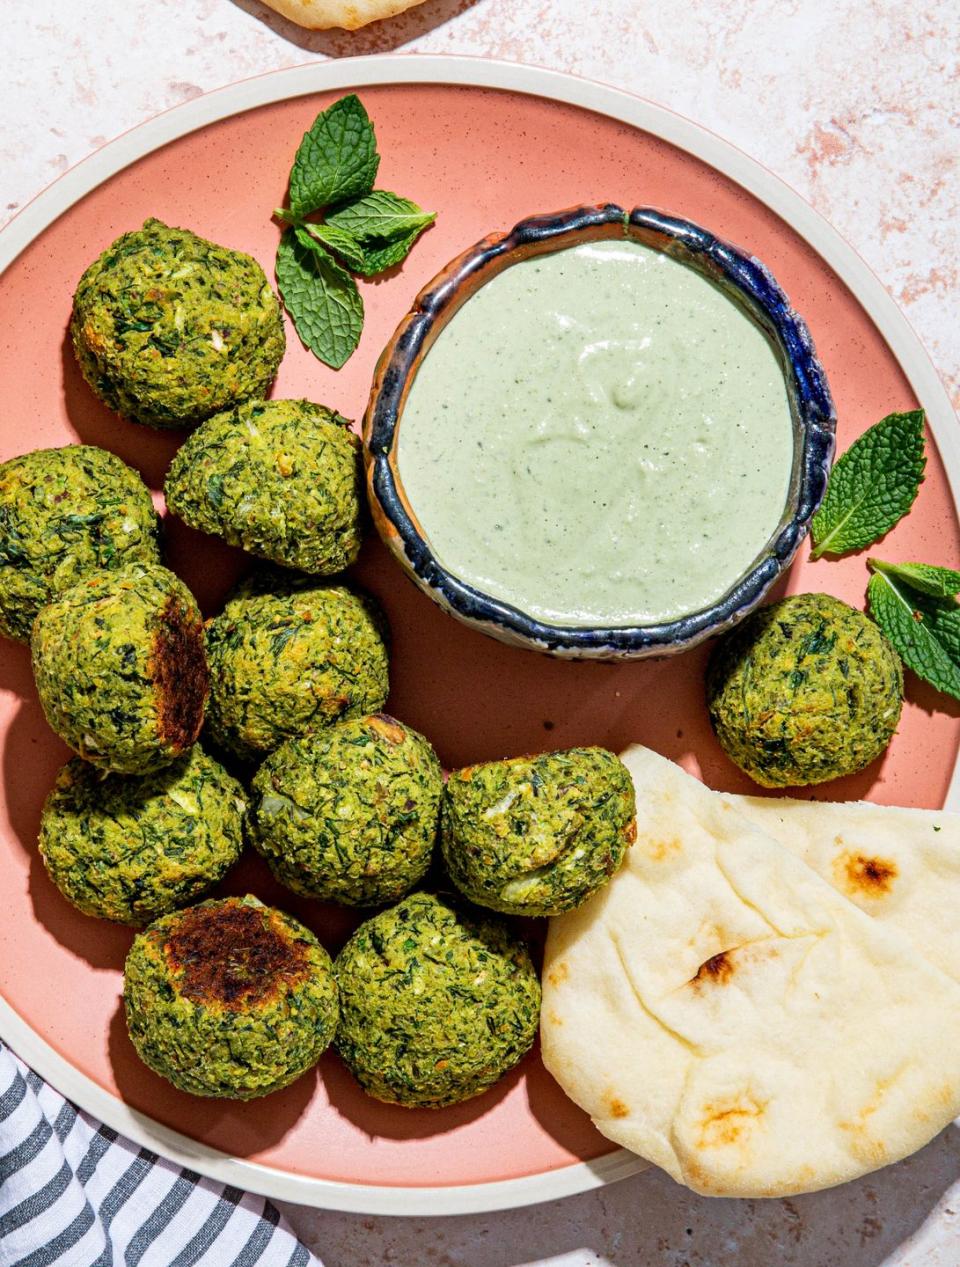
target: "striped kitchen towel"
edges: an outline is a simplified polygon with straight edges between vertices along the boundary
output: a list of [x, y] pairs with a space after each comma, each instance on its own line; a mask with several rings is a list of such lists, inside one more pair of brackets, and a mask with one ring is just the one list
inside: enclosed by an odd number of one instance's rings
[[272, 1203], [183, 1169], [134, 1144], [73, 1107], [0, 1043], [0, 1263], [5, 1267], [321, 1267], [318, 1260], [297, 1240]]

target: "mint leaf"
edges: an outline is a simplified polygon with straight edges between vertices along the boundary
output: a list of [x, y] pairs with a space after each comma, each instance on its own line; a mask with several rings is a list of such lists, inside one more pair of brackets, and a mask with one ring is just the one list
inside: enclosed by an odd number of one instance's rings
[[290, 175], [290, 206], [295, 216], [301, 217], [335, 202], [365, 194], [372, 189], [379, 164], [374, 131], [366, 111], [356, 95], [351, 94], [339, 100], [319, 115], [299, 146]]
[[909, 668], [940, 691], [960, 699], [960, 606], [953, 599], [939, 599], [912, 589], [897, 577], [886, 572], [875, 572], [868, 584], [867, 595], [871, 614]]
[[[281, 295], [303, 343], [330, 367], [341, 368], [359, 342], [363, 322], [363, 303], [355, 282], [335, 256], [356, 273], [374, 275], [402, 262], [421, 232], [436, 218], [409, 200], [385, 190], [372, 190], [379, 164], [373, 125], [357, 95], [350, 93], [319, 114], [299, 146], [290, 175], [290, 208], [277, 208], [273, 215], [286, 225], [277, 253], [276, 273]], [[332, 206], [331, 214], [321, 222], [307, 222], [305, 217]]]
[[915, 600], [926, 627], [948, 651], [955, 666], [960, 666], [960, 606], [951, 601], [937, 600], [925, 595], [918, 595]]
[[276, 264], [276, 275], [281, 295], [303, 343], [322, 361], [333, 368], [340, 368], [356, 348], [363, 327], [363, 303], [353, 277], [317, 244], [308, 247], [298, 240], [295, 230], [287, 230], [279, 243]]
[[328, 215], [326, 223], [345, 230], [363, 243], [376, 240], [388, 243], [415, 235], [434, 221], [437, 214], [424, 212], [414, 202], [385, 190], [374, 190], [364, 196], [341, 205]]
[[372, 245], [365, 248], [362, 266], [356, 270], [366, 277], [376, 275], [401, 262], [409, 252], [421, 231], [419, 228], [406, 237], [392, 243]]
[[298, 228], [297, 235], [299, 241], [313, 250], [315, 243], [320, 243], [329, 248], [342, 258], [350, 268], [362, 271], [364, 259], [364, 251], [360, 244], [350, 233], [329, 224], [311, 223], [304, 224]]
[[919, 592], [938, 598], [955, 598], [960, 592], [960, 571], [937, 566], [917, 563], [894, 564], [870, 558], [867, 565], [873, 570], [893, 577]]
[[915, 411], [888, 415], [862, 435], [837, 461], [831, 472], [824, 501], [812, 521], [813, 559], [825, 553], [842, 554], [868, 546], [884, 535], [909, 511], [917, 495], [924, 468], [924, 411]]

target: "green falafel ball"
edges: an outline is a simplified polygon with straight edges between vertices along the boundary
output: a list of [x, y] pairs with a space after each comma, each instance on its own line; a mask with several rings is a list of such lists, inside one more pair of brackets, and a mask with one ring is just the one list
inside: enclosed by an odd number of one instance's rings
[[196, 899], [220, 879], [242, 853], [245, 796], [241, 785], [197, 745], [184, 758], [160, 771], [137, 777], [101, 773], [89, 763], [75, 757], [60, 772], [43, 808], [39, 840], [40, 853], [49, 876], [64, 896], [83, 913], [139, 927]]
[[267, 860], [276, 877], [297, 893], [352, 905], [373, 905], [397, 900], [421, 879], [429, 867], [436, 838], [443, 785], [442, 767], [425, 737], [383, 714], [343, 721], [310, 736], [288, 739], [266, 759], [253, 780], [250, 817], [254, 845]]
[[531, 916], [551, 916], [576, 907], [605, 884], [617, 870], [636, 834], [634, 786], [628, 771], [612, 752], [592, 746], [475, 765], [452, 773], [447, 783], [442, 806], [442, 853], [452, 881], [472, 901], [504, 913]]
[[341, 1018], [335, 1041], [338, 1052], [366, 1092], [379, 1100], [409, 1106], [439, 1108], [467, 1100], [487, 1090], [521, 1059], [533, 1043], [538, 1026], [541, 995], [539, 981], [527, 949], [500, 920], [462, 914], [443, 898], [418, 892], [362, 924], [337, 955], [334, 968], [340, 990]]
[[114, 454], [94, 446], [76, 445], [33, 451], [0, 464], [0, 634], [28, 642], [34, 618], [41, 607], [90, 572], [120, 567], [129, 562], [160, 562], [159, 521], [148, 490], [138, 474]]
[[129, 1037], [145, 1065], [180, 1089], [195, 1095], [245, 1100], [283, 1089], [315, 1064], [334, 1037], [338, 1016], [338, 992], [329, 955], [309, 930], [286, 914], [249, 896], [210, 901], [161, 917], [136, 937], [126, 960], [123, 996]]
[[897, 653], [874, 622], [859, 611], [826, 594], [802, 594], [783, 599], [753, 613], [716, 645], [707, 670], [707, 703], [714, 732], [728, 757], [756, 782], [769, 788], [822, 783], [861, 770], [883, 752], [896, 730], [903, 702], [903, 672]]
[[328, 408], [303, 400], [249, 401], [205, 421], [186, 441], [172, 462], [165, 484], [167, 506], [193, 528], [220, 537], [258, 557], [315, 575], [329, 575], [343, 570], [356, 559], [362, 539], [363, 519], [361, 444], [346, 420]]
[[207, 647], [211, 676], [211, 695], [207, 717], [210, 732], [216, 743], [246, 760], [255, 760], [278, 746], [286, 738], [305, 734], [342, 719], [378, 712], [388, 695], [388, 661], [383, 618], [374, 602], [342, 586], [323, 585], [306, 577], [266, 570], [252, 575], [232, 592], [222, 614], [207, 623]]
[[202, 725], [208, 685], [201, 614], [194, 598], [180, 579], [161, 565], [132, 563], [114, 571], [91, 574], [41, 609], [34, 622], [31, 644], [34, 675], [43, 710], [52, 729], [80, 756], [103, 769], [125, 774], [145, 774], [170, 764], [194, 744]]
[[149, 218], [141, 229], [121, 235], [86, 269], [77, 287], [70, 327], [73, 345], [82, 374], [96, 395], [124, 418], [158, 428], [188, 427], [246, 398], [263, 396], [274, 378], [286, 345], [280, 305], [260, 265], [251, 257], [207, 241], [188, 230], [171, 227]]

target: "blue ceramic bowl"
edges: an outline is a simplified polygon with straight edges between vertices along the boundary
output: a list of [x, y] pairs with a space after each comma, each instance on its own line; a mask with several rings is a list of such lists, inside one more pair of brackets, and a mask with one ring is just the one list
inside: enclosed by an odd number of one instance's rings
[[[374, 520], [385, 543], [417, 585], [449, 613], [503, 641], [563, 657], [619, 659], [670, 655], [681, 652], [733, 626], [753, 609], [791, 561], [824, 494], [833, 453], [836, 416], [828, 385], [805, 325], [769, 271], [760, 262], [693, 223], [642, 207], [629, 212], [605, 203], [524, 219], [510, 233], [488, 237], [451, 262], [420, 294], [380, 358], [364, 425], [368, 489]], [[715, 604], [668, 622], [630, 627], [586, 627], [546, 624], [464, 582], [440, 565], [407, 500], [397, 468], [397, 452], [404, 400], [423, 357], [448, 320], [477, 289], [505, 268], [531, 256], [568, 248], [583, 241], [625, 237], [678, 258], [722, 287], [754, 316], [778, 349], [788, 388], [794, 424], [794, 459], [788, 499], [777, 531], [747, 571]]]

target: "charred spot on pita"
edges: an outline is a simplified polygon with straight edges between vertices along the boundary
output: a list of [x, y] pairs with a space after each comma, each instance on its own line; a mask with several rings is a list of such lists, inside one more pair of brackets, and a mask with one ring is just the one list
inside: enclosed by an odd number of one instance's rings
[[866, 855], [862, 853], [851, 853], [844, 856], [842, 861], [845, 878], [850, 889], [859, 893], [872, 897], [880, 897], [891, 891], [894, 882], [899, 873], [897, 866], [892, 860]]
[[712, 982], [718, 984], [725, 984], [733, 974], [732, 952], [724, 951], [706, 960], [699, 968], [692, 981], [693, 986], [698, 986], [706, 982]]

